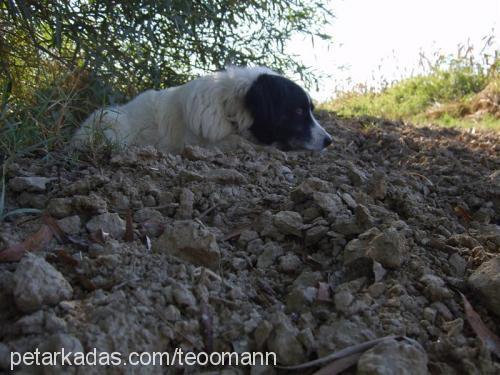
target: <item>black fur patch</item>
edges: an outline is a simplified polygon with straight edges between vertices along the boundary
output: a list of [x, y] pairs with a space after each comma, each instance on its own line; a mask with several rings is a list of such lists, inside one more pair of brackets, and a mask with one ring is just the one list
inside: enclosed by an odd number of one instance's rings
[[311, 129], [315, 123], [311, 115], [312, 107], [311, 100], [305, 91], [298, 85], [286, 78], [270, 74], [262, 74], [254, 82], [247, 93], [245, 99], [246, 105], [255, 120], [250, 128], [251, 133], [261, 142], [265, 144], [277, 143], [286, 148], [297, 148], [311, 140]]

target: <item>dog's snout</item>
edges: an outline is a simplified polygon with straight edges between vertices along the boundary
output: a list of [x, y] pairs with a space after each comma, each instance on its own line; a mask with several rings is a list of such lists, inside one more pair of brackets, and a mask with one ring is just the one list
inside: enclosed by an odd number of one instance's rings
[[323, 148], [325, 148], [329, 146], [331, 143], [332, 145], [332, 137], [328, 135], [326, 136], [325, 137], [323, 141]]

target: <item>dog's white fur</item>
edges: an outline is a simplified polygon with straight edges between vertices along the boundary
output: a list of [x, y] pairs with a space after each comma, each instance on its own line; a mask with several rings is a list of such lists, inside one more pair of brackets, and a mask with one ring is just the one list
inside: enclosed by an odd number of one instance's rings
[[226, 70], [198, 78], [183, 85], [162, 90], [149, 90], [141, 94], [126, 104], [97, 110], [85, 121], [73, 137], [72, 144], [78, 148], [92, 142], [98, 133], [102, 134], [110, 141], [123, 145], [152, 145], [164, 152], [181, 152], [186, 145], [203, 145], [220, 141], [232, 134], [243, 134], [252, 124], [253, 119], [243, 103], [245, 95], [256, 78], [262, 74], [277, 74], [271, 70], [263, 67], [244, 68], [232, 67]]

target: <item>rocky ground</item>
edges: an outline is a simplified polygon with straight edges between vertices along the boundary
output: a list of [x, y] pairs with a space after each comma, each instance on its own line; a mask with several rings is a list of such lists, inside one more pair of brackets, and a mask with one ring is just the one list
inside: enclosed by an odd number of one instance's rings
[[[296, 365], [385, 335], [403, 335], [413, 340], [387, 340], [364, 353], [348, 374], [405, 373], [460, 374], [500, 373], [499, 359], [486, 348], [468, 323], [460, 293], [464, 293], [489, 329], [500, 333], [500, 135], [466, 132], [430, 127], [418, 128], [403, 124], [372, 119], [341, 120], [326, 112], [319, 117], [335, 138], [333, 147], [321, 153], [283, 152], [242, 142], [237, 149], [223, 153], [216, 149], [188, 148], [182, 156], [164, 155], [153, 149], [132, 149], [101, 160], [74, 160], [65, 155], [21, 159], [6, 166], [6, 212], [18, 208], [37, 208], [46, 212], [44, 216], [22, 213], [10, 216], [1, 226], [0, 263], [0, 368], [9, 368], [9, 351], [59, 350], [137, 351], [173, 351], [174, 347], [197, 351], [275, 351], [280, 365]], [[107, 368], [111, 373], [218, 372], [220, 368]], [[228, 373], [272, 374], [286, 371], [267, 367], [224, 369]], [[65, 368], [68, 373], [100, 373], [98, 368]], [[60, 373], [61, 369], [45, 368], [44, 372]], [[297, 373], [314, 373], [317, 367]], [[33, 369], [18, 367], [19, 372]]]

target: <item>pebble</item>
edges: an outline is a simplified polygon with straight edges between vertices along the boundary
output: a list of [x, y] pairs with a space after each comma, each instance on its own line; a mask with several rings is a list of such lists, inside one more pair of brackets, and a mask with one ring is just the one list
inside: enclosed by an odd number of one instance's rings
[[498, 316], [500, 316], [500, 257], [498, 256], [483, 263], [469, 276], [468, 281], [469, 286], [480, 296], [487, 307]]
[[105, 213], [94, 217], [87, 222], [86, 225], [87, 230], [91, 233], [101, 230], [116, 239], [122, 239], [125, 232], [125, 221], [116, 213]]
[[9, 187], [12, 191], [17, 192], [25, 191], [32, 192], [45, 192], [47, 188], [47, 184], [52, 181], [57, 179], [56, 178], [52, 178], [32, 176], [33, 177], [15, 177], [9, 180]]
[[274, 215], [273, 219], [273, 223], [276, 228], [282, 233], [286, 235], [293, 235], [298, 237], [302, 237], [302, 230], [303, 224], [301, 215], [299, 213], [292, 211], [281, 211]]
[[46, 305], [53, 305], [71, 298], [73, 294], [73, 290], [71, 286], [61, 273], [43, 259], [43, 258], [30, 254], [26, 254], [20, 261], [14, 274], [14, 287], [13, 294], [16, 305], [21, 311], [26, 312], [35, 311]]

